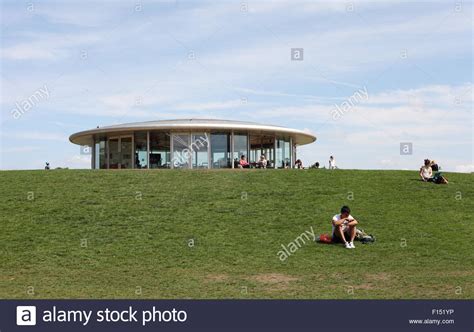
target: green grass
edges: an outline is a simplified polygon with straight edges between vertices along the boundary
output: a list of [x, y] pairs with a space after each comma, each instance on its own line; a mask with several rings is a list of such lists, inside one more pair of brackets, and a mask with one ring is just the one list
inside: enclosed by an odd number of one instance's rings
[[[399, 171], [306, 170], [144, 171], [115, 171], [56, 170], [52, 171], [1, 171], [0, 272], [0, 298], [229, 298], [346, 299], [359, 298], [382, 299], [473, 299], [473, 174], [447, 173], [450, 185], [438, 185], [417, 181], [417, 172]], [[311, 226], [317, 234], [330, 232], [330, 219], [345, 204], [349, 205], [362, 228], [376, 236], [377, 242], [372, 245], [356, 244], [356, 250], [347, 250], [338, 245], [307, 243], [282, 263], [277, 256], [282, 244], [287, 244]], [[190, 239], [194, 239], [194, 246], [188, 246]]]

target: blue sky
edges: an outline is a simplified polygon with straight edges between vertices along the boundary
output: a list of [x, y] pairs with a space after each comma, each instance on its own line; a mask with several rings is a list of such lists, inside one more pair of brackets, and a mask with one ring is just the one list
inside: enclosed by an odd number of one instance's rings
[[[89, 156], [80, 155], [80, 148], [68, 141], [68, 136], [75, 132], [99, 126], [138, 121], [183, 118], [218, 118], [254, 121], [298, 128], [315, 134], [318, 138], [316, 143], [298, 148], [299, 155], [305, 164], [316, 162], [327, 164], [329, 155], [334, 155], [340, 168], [383, 169], [418, 169], [424, 158], [436, 159], [446, 171], [473, 172], [472, 59], [472, 3], [467, 1], [411, 2], [373, 1], [134, 1], [1, 1], [1, 169], [41, 169], [47, 160], [55, 167], [90, 168]], [[304, 48], [303, 61], [291, 61], [291, 48]], [[400, 155], [400, 142], [413, 143], [413, 155]], [[338, 118], [333, 115], [336, 108], [343, 108], [350, 100], [352, 105]], [[31, 107], [18, 116], [18, 105], [23, 105], [28, 100]], [[357, 98], [356, 91], [367, 91], [368, 98]]]

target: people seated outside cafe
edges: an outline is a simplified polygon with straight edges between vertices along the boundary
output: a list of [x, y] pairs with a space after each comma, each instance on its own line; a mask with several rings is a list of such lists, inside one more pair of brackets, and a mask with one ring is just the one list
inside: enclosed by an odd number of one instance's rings
[[299, 159], [297, 159], [295, 163], [295, 168], [299, 169], [303, 169], [303, 164], [301, 160]]
[[245, 155], [242, 155], [239, 162], [238, 167], [241, 168], [249, 168], [250, 166], [249, 162], [247, 160]]
[[260, 168], [265, 168], [266, 170], [268, 162], [266, 159], [265, 155], [261, 155], [259, 160], [257, 164], [257, 167]]
[[431, 163], [429, 159], [425, 159], [424, 161], [424, 165], [420, 168], [420, 170], [419, 174], [422, 180], [422, 181], [429, 182], [433, 181], [433, 175], [431, 166]]

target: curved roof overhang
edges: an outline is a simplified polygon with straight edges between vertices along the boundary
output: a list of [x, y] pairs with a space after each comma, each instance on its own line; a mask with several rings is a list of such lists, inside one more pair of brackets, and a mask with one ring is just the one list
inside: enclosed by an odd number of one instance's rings
[[230, 130], [264, 134], [281, 135], [286, 135], [292, 137], [293, 141], [296, 145], [302, 145], [311, 143], [317, 140], [315, 136], [300, 130], [271, 125], [267, 125], [250, 122], [223, 120], [187, 119], [189, 120], [171, 120], [157, 121], [141, 122], [107, 126], [79, 132], [73, 134], [68, 138], [73, 144], [93, 146], [94, 137], [105, 135], [109, 136], [127, 134], [137, 131], [157, 130], [175, 132], [188, 132]]

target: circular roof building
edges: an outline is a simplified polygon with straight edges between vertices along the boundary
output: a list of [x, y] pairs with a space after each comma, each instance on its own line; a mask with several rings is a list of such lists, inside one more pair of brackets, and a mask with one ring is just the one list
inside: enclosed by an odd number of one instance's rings
[[166, 168], [191, 168], [195, 169], [218, 168], [256, 167], [277, 168], [293, 168], [296, 158], [296, 147], [314, 142], [317, 137], [302, 131], [278, 126], [239, 121], [208, 119], [180, 119], [131, 123], [101, 127], [72, 134], [69, 139], [74, 144], [92, 147], [92, 169], [143, 169]]

